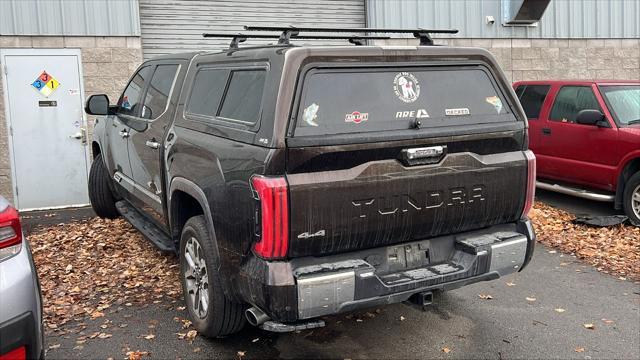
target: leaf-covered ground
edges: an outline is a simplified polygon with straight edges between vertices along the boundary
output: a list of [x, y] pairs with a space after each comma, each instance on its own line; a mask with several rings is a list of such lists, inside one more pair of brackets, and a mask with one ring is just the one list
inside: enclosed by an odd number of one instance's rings
[[178, 278], [178, 264], [175, 257], [163, 254], [158, 251], [123, 219], [110, 220], [94, 219], [69, 223], [38, 229], [28, 236], [41, 283], [45, 321], [49, 330], [61, 332], [57, 329], [73, 319], [94, 318], [102, 317], [113, 308], [143, 303], [159, 303], [167, 299], [177, 299], [182, 292]]
[[[61, 334], [71, 331], [63, 326], [75, 319], [79, 321], [88, 317], [96, 319], [118, 308], [142, 304], [160, 303], [164, 300], [176, 301], [181, 295], [177, 259], [173, 256], [160, 253], [124, 220], [104, 220], [94, 218], [87, 220], [67, 223], [37, 229], [29, 236], [42, 287], [44, 302], [45, 321], [49, 330]], [[601, 229], [571, 224], [572, 215], [538, 202], [531, 213], [539, 241], [567, 253], [572, 253], [603, 271], [619, 277], [640, 280], [640, 228], [626, 226]]]
[[538, 241], [548, 246], [556, 248], [563, 252], [573, 254], [578, 258], [590, 263], [600, 271], [624, 278], [640, 280], [640, 227], [622, 225], [608, 228], [598, 228], [572, 223], [574, 216], [562, 210], [557, 209], [537, 201], [530, 214], [537, 235]]

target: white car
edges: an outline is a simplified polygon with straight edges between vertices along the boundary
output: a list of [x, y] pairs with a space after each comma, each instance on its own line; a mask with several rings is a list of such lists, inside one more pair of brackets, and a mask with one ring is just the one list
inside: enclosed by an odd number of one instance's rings
[[23, 236], [19, 214], [4, 198], [0, 196], [0, 341], [0, 359], [40, 359], [44, 358], [43, 343], [42, 301], [40, 287], [29, 244]]

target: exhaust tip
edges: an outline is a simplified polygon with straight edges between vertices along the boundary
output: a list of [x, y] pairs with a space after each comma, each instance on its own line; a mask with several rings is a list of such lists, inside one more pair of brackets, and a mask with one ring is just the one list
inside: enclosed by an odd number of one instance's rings
[[270, 319], [270, 317], [263, 312], [263, 311], [256, 307], [251, 307], [245, 311], [245, 316], [247, 320], [250, 324], [254, 326], [258, 326], [262, 324]]

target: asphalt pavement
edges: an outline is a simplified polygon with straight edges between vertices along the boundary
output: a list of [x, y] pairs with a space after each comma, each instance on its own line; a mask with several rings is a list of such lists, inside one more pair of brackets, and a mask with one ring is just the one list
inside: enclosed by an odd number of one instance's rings
[[[47, 358], [125, 358], [128, 351], [146, 352], [153, 358], [339, 358], [505, 358], [591, 358], [640, 359], [640, 285], [600, 273], [572, 257], [538, 246], [531, 263], [524, 271], [495, 281], [476, 284], [438, 295], [426, 312], [409, 305], [400, 304], [325, 318], [326, 328], [277, 335], [248, 326], [241, 333], [222, 339], [211, 340], [198, 337], [192, 342], [179, 337], [189, 329], [183, 329], [181, 320], [187, 317], [182, 302], [115, 308], [101, 318], [83, 321], [88, 325], [83, 334], [69, 334], [63, 337], [49, 336]], [[77, 343], [77, 338], [97, 332], [111, 334], [107, 339], [96, 338]], [[593, 324], [593, 329], [586, 328], [585, 324]]]
[[[184, 338], [188, 330], [182, 321], [188, 318], [182, 301], [115, 308], [105, 311], [105, 317], [82, 321], [87, 327], [83, 332], [47, 337], [47, 359], [86, 358], [126, 358], [129, 351], [138, 351], [152, 358], [287, 358], [397, 358], [579, 358], [640, 359], [640, 283], [619, 279], [599, 272], [573, 257], [538, 245], [533, 260], [524, 271], [492, 282], [480, 283], [437, 295], [433, 304], [425, 311], [409, 305], [399, 304], [324, 318], [327, 327], [295, 333], [279, 334], [266, 332], [248, 325], [241, 333], [222, 339], [205, 339], [197, 336], [192, 342]], [[542, 191], [538, 191], [538, 199], [577, 214], [606, 215], [617, 213], [608, 205]], [[53, 216], [46, 213], [27, 214], [26, 222], [35, 225], [43, 222], [52, 224], [93, 215], [89, 209], [68, 212], [58, 211]], [[66, 325], [70, 329], [77, 329], [79, 322]], [[94, 339], [82, 339], [93, 334]]]

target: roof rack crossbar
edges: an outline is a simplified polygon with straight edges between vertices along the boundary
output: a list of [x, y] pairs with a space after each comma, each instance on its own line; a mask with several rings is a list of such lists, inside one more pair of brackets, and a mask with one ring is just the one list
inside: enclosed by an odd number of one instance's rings
[[[230, 49], [237, 49], [239, 44], [250, 38], [267, 39], [278, 39], [278, 44], [288, 44], [291, 38], [304, 40], [305, 39], [317, 39], [340, 40], [347, 40], [351, 43], [357, 45], [364, 45], [367, 40], [387, 40], [391, 38], [388, 36], [378, 36], [356, 35], [299, 35], [293, 32], [286, 35], [284, 33], [280, 35], [270, 34], [241, 34], [213, 33], [203, 33], [202, 36], [206, 38], [232, 38], [230, 45]], [[282, 42], [284, 38], [287, 42]]]
[[455, 29], [421, 29], [423, 28], [413, 29], [383, 28], [333, 28], [311, 27], [295, 27], [291, 26], [287, 27], [269, 26], [244, 26], [245, 30], [250, 31], [282, 31], [281, 39], [289, 39], [291, 34], [295, 33], [298, 34], [301, 32], [318, 32], [341, 33], [347, 32], [356, 33], [409, 33], [420, 40], [420, 46], [430, 46], [435, 44], [430, 34], [455, 34], [459, 31]]

